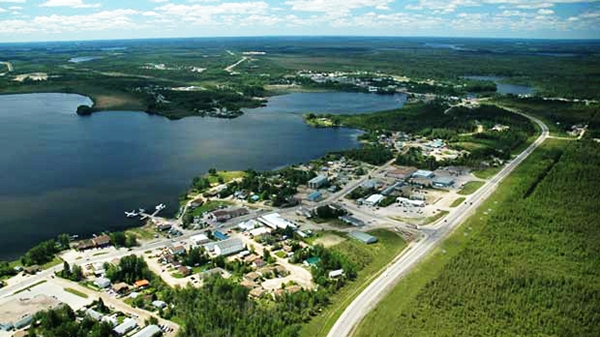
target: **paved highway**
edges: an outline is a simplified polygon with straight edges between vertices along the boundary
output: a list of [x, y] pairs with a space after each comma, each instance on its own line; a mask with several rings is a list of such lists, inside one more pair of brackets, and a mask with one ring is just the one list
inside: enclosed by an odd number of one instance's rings
[[328, 337], [343, 337], [352, 335], [355, 328], [365, 316], [393, 287], [404, 275], [414, 267], [471, 214], [494, 192], [500, 182], [505, 178], [519, 165], [540, 145], [549, 137], [549, 131], [547, 127], [541, 120], [521, 113], [516, 112], [528, 118], [540, 126], [542, 133], [528, 148], [507, 164], [504, 168], [477, 191], [466, 199], [467, 203], [460, 206], [446, 217], [445, 221], [441, 221], [433, 227], [434, 231], [428, 234], [419, 242], [414, 245], [411, 249], [403, 253], [377, 278], [349, 305], [339, 318], [328, 334]]

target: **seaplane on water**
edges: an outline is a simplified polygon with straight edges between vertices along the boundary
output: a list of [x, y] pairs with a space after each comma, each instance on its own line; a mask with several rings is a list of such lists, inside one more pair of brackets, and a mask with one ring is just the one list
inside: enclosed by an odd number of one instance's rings
[[136, 212], [135, 211], [134, 209], [133, 211], [129, 212], [126, 211], [125, 214], [128, 218], [132, 218], [137, 216], [140, 214]]
[[145, 213], [145, 209], [141, 208], [139, 208], [138, 212], [139, 210], [139, 214]]
[[160, 204], [155, 207], [158, 211], [162, 210], [166, 208], [166, 205], [161, 203], [162, 204]]

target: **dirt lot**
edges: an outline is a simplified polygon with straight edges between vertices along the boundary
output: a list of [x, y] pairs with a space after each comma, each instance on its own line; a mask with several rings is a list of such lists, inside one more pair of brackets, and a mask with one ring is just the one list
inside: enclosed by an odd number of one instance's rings
[[338, 244], [346, 240], [346, 239], [337, 235], [328, 233], [329, 234], [325, 234], [321, 237], [317, 238], [314, 242], [315, 245], [320, 244], [324, 246], [325, 247], [330, 247]]

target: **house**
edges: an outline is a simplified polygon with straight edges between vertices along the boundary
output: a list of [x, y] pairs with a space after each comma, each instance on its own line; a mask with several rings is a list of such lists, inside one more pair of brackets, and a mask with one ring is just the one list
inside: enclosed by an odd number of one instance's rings
[[238, 228], [243, 231], [249, 231], [255, 228], [259, 225], [257, 221], [253, 219], [246, 221], [238, 224]]
[[184, 246], [180, 245], [170, 245], [168, 248], [168, 250], [171, 254], [176, 255], [184, 255], [186, 252], [186, 250]]
[[253, 282], [256, 282], [260, 280], [261, 279], [261, 275], [256, 272], [251, 272], [247, 274], [246, 273], [245, 277], [248, 281], [249, 280]]
[[207, 235], [203, 234], [198, 234], [191, 237], [190, 238], [190, 239], [193, 244], [194, 245], [199, 246], [207, 243], [211, 241], [210, 240]]
[[192, 273], [192, 270], [186, 266], [180, 266], [178, 269], [179, 273], [185, 277], [188, 276]]
[[266, 290], [261, 287], [260, 287], [252, 289], [249, 293], [249, 295], [255, 298], [259, 298], [263, 296], [265, 294]]
[[371, 206], [375, 206], [379, 204], [385, 197], [383, 195], [379, 194], [374, 194], [370, 196], [363, 202], [367, 205]]
[[148, 325], [138, 332], [133, 335], [132, 337], [153, 337], [162, 334], [162, 330], [156, 325]]
[[418, 170], [412, 174], [411, 177], [414, 178], [423, 178], [430, 179], [434, 177], [434, 173], [432, 171], [426, 170]]
[[329, 272], [328, 276], [330, 277], [328, 278], [337, 278], [343, 275], [344, 273], [343, 269], [337, 269], [339, 270], [334, 270]]
[[112, 289], [115, 293], [120, 294], [127, 292], [129, 289], [129, 285], [123, 282], [119, 282], [121, 283], [117, 283], [112, 286]]
[[139, 280], [134, 283], [134, 287], [137, 288], [144, 288], [149, 286], [150, 284], [150, 282], [148, 280], [144, 279], [143, 280]]
[[446, 188], [447, 187], [452, 187], [450, 186], [454, 185], [454, 179], [450, 177], [437, 177], [433, 179], [433, 186], [438, 187]]
[[314, 191], [308, 195], [307, 199], [312, 202], [316, 202], [322, 199], [322, 193], [318, 191]]
[[266, 265], [266, 262], [263, 260], [259, 258], [257, 259], [255, 259], [252, 263], [256, 268], [260, 268]]
[[111, 284], [111, 282], [109, 279], [102, 277], [95, 279], [94, 284], [97, 285], [99, 288], [104, 289], [109, 288]]
[[377, 238], [373, 236], [363, 232], [355, 231], [351, 231], [348, 235], [353, 238], [358, 240], [366, 244], [372, 244], [377, 242], [378, 240]]
[[164, 309], [167, 305], [167, 303], [163, 301], [157, 300], [156, 300], [152, 302], [152, 306], [153, 306], [158, 309]]
[[82, 240], [76, 245], [76, 249], [80, 251], [85, 251], [83, 250], [91, 249], [96, 247], [93, 241], [91, 240]]
[[363, 221], [354, 217], [347, 215], [343, 216], [340, 216], [339, 219], [346, 224], [358, 227], [362, 227], [366, 225], [367, 224]]
[[312, 217], [312, 213], [307, 209], [303, 207], [299, 207], [296, 211], [296, 214], [300, 216], [302, 216], [308, 219]]
[[158, 231], [166, 231], [171, 229], [172, 227], [172, 225], [167, 223], [161, 223], [162, 224], [158, 224], [156, 227]]
[[110, 245], [111, 241], [110, 236], [108, 235], [100, 235], [102, 236], [98, 236], [92, 239], [92, 241], [97, 248], [105, 247]]
[[323, 175], [319, 175], [308, 181], [308, 187], [312, 189], [318, 189], [328, 184], [328, 179], [327, 177]]
[[101, 321], [105, 315], [90, 308], [86, 310], [86, 315], [91, 318], [97, 321]]
[[426, 204], [427, 203], [423, 200], [414, 200], [402, 197], [398, 197], [400, 198], [397, 198], [397, 201], [403, 205], [408, 206], [424, 207]]
[[263, 227], [259, 227], [249, 231], [249, 235], [252, 237], [255, 237], [266, 234], [271, 233], [272, 229], [271, 228]]
[[116, 326], [113, 330], [117, 335], [121, 336], [126, 334], [134, 329], [138, 326], [136, 321], [135, 320], [135, 319], [130, 318], [126, 318], [120, 325]]
[[234, 254], [239, 252], [245, 250], [245, 247], [242, 241], [239, 239], [233, 238], [235, 239], [230, 239], [216, 243], [214, 247], [214, 251], [217, 256], [225, 256]]
[[239, 284], [244, 287], [251, 289], [253, 289], [258, 286], [257, 285], [256, 282], [254, 282], [248, 279], [243, 279]]

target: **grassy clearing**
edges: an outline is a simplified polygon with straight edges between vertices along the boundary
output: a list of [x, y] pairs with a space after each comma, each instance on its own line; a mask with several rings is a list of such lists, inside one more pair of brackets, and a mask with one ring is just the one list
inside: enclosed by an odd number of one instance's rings
[[[363, 321], [356, 332], [355, 336], [430, 336], [519, 335], [590, 336], [599, 334], [599, 316], [591, 313], [600, 311], [600, 286], [596, 281], [599, 273], [597, 268], [598, 252], [593, 246], [599, 236], [598, 226], [589, 226], [595, 217], [594, 209], [600, 187], [594, 173], [600, 164], [600, 150], [590, 145], [577, 149], [578, 145], [571, 146], [560, 156], [565, 145], [555, 141], [549, 141], [514, 172], [484, 204], [432, 254], [413, 271], [399, 282], [392, 291]], [[487, 209], [495, 209], [493, 213], [486, 215]], [[544, 174], [549, 167], [551, 172]]]
[[156, 232], [154, 230], [151, 226], [144, 226], [140, 227], [137, 227], [128, 229], [124, 232], [127, 234], [132, 234], [136, 236], [138, 238], [144, 240], [148, 240], [153, 239]]
[[461, 190], [457, 192], [458, 194], [463, 195], [468, 195], [472, 194], [478, 190], [479, 188], [485, 184], [485, 182], [479, 181], [470, 181], [465, 184], [464, 185]]
[[376, 230], [368, 232], [378, 238], [379, 242], [372, 245], [366, 245], [355, 240], [347, 240], [335, 246], [331, 249], [340, 251], [346, 255], [361, 268], [355, 281], [348, 284], [330, 298], [331, 304], [325, 308], [319, 316], [313, 318], [310, 322], [303, 326], [299, 336], [325, 336], [338, 318], [355, 297], [372, 281], [374, 277], [380, 273], [381, 269], [385, 266], [406, 247], [406, 242], [397, 234], [393, 232], [385, 230]]
[[205, 212], [209, 212], [217, 209], [221, 207], [224, 207], [233, 205], [234, 203], [226, 201], [208, 201], [201, 206], [196, 208], [191, 212], [193, 216], [198, 216]]
[[243, 171], [217, 171], [216, 175], [207, 174], [206, 176], [211, 184], [217, 184], [219, 180], [220, 177], [224, 181], [222, 182], [227, 183], [235, 179], [242, 178], [247, 174]]
[[50, 261], [45, 264], [41, 265], [40, 268], [44, 270], [55, 266], [63, 263], [63, 260], [58, 257], [59, 256], [54, 256], [54, 258]]
[[484, 179], [488, 179], [496, 175], [502, 168], [503, 167], [488, 167], [490, 168], [474, 171], [473, 173], [477, 178]]
[[19, 290], [13, 293], [13, 295], [21, 293], [25, 291], [28, 291], [33, 288], [39, 285], [47, 282], [47, 280], [41, 280], [25, 288]]
[[65, 291], [74, 295], [84, 298], [88, 298], [89, 296], [86, 294], [78, 290], [71, 288], [67, 288], [69, 287], [63, 289], [65, 290]]
[[465, 201], [465, 197], [460, 197], [453, 201], [453, 203], [449, 206], [453, 208], [455, 207], [458, 207], [460, 205]]

